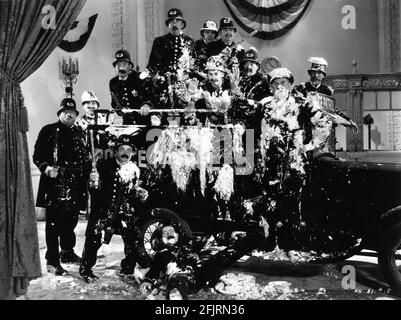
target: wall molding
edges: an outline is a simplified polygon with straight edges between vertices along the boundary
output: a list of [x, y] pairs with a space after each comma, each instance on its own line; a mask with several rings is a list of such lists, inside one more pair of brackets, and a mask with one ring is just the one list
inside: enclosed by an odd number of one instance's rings
[[112, 45], [114, 52], [122, 48], [128, 50], [135, 65], [139, 65], [141, 69], [146, 68], [154, 38], [165, 33], [164, 17], [165, 15], [165, 0], [112, 0], [111, 8], [112, 24]]
[[153, 42], [155, 38], [164, 34], [165, 26], [164, 22], [165, 14], [165, 0], [145, 0], [145, 19], [146, 25], [145, 29], [146, 51], [146, 56], [149, 57], [151, 50]]
[[112, 0], [111, 6], [112, 8], [111, 12], [112, 18], [112, 45], [114, 52], [120, 49], [124, 49], [129, 50], [131, 49], [129, 44], [128, 37], [128, 33], [127, 31], [128, 27], [128, 23], [127, 10], [128, 12], [127, 4], [127, 0]]
[[380, 72], [390, 73], [401, 72], [401, 22], [400, 24], [401, 16], [401, 5], [399, 0], [378, 0], [378, 10], [379, 32], [379, 48]]

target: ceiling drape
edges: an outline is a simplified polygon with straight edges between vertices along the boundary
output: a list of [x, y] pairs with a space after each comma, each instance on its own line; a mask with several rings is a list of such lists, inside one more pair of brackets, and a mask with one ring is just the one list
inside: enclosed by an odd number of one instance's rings
[[254, 36], [264, 40], [271, 40], [279, 38], [295, 27], [307, 9], [312, 0], [224, 0], [225, 3], [234, 19], [242, 29], [249, 33], [250, 33], [257, 29], [258, 33]]

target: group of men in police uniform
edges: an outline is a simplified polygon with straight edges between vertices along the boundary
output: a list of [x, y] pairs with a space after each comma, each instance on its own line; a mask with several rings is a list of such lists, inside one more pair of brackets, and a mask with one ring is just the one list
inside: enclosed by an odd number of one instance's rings
[[[60, 109], [57, 113], [59, 121], [42, 129], [35, 145], [34, 162], [42, 172], [37, 205], [47, 207], [46, 240], [48, 250], [46, 256], [48, 266], [58, 275], [66, 274], [60, 263], [59, 240], [61, 248], [61, 263], [81, 263], [80, 273], [86, 282], [98, 278], [92, 273], [92, 268], [96, 261], [96, 253], [101, 242], [100, 238], [101, 228], [119, 229], [125, 243], [126, 258], [122, 263], [123, 273], [132, 273], [137, 259], [135, 251], [138, 231], [135, 227], [135, 207], [138, 203], [132, 204], [124, 198], [138, 199], [139, 203], [147, 198], [146, 190], [141, 189], [136, 183], [139, 179], [139, 175], [130, 182], [120, 180], [117, 173], [126, 165], [130, 165], [134, 146], [129, 137], [119, 139], [115, 147], [116, 158], [100, 166], [97, 172], [91, 172], [91, 157], [88, 140], [84, 133], [88, 125], [95, 123], [94, 111], [101, 105], [94, 91], [85, 91], [82, 97], [82, 103], [86, 114], [76, 122], [84, 130], [79, 130], [75, 123], [78, 113], [75, 102], [72, 98], [63, 99]], [[171, 105], [169, 87], [163, 87], [161, 96], [154, 93], [154, 89], [158, 82], [174, 83], [177, 79], [180, 58], [186, 49], [195, 60], [194, 69], [189, 71], [191, 77], [199, 80], [203, 88], [211, 94], [216, 91], [223, 92], [223, 80], [220, 90], [213, 86], [209, 73], [218, 70], [223, 77], [229, 74], [225, 84], [230, 95], [230, 104], [227, 109], [232, 121], [240, 122], [247, 128], [258, 128], [254, 114], [258, 104], [265, 97], [271, 95], [269, 77], [261, 74], [257, 51], [254, 47], [246, 51], [240, 44], [236, 44], [233, 39], [237, 30], [231, 18], [227, 17], [221, 18], [219, 29], [214, 21], [206, 20], [201, 30], [201, 39], [195, 41], [183, 32], [186, 26], [182, 11], [178, 9], [169, 9], [165, 24], [169, 28], [169, 33], [154, 40], [147, 68], [141, 73], [137, 72], [128, 52], [124, 50], [117, 50], [113, 64], [117, 74], [109, 83], [112, 108], [123, 116], [123, 124], [157, 124], [158, 118], [148, 112], [163, 102], [160, 97], [164, 95]], [[85, 186], [89, 180], [93, 196], [93, 209], [88, 224], [86, 243], [82, 260], [74, 253], [75, 239], [74, 231], [80, 209], [87, 193]], [[294, 87], [293, 94], [306, 96], [310, 92], [317, 92], [329, 95], [333, 94], [333, 90], [321, 82], [326, 75], [327, 62], [322, 58], [310, 58], [312, 65], [308, 72], [312, 80]], [[132, 113], [124, 113], [123, 109], [135, 109]], [[215, 61], [224, 60], [224, 67]], [[132, 231], [131, 236], [127, 236], [126, 230]], [[112, 196], [119, 198], [108, 199]]]

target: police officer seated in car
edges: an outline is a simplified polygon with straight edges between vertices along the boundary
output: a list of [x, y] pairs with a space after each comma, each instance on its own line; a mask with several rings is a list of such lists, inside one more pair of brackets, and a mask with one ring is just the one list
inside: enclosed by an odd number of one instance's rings
[[226, 70], [224, 61], [222, 60], [220, 56], [214, 56], [209, 58], [206, 64], [205, 72], [207, 73], [207, 80], [200, 84], [204, 96], [195, 103], [196, 109], [208, 109], [216, 113], [202, 114], [198, 116], [202, 123], [206, 125], [210, 124], [214, 125], [225, 124], [226, 120], [226, 115], [231, 105], [230, 84], [226, 82], [224, 77]]
[[267, 78], [259, 72], [260, 68], [260, 63], [258, 59], [258, 53], [255, 47], [251, 47], [246, 53], [242, 64], [241, 65], [241, 75], [238, 84], [234, 83], [232, 90], [234, 96], [233, 101], [233, 106], [230, 111], [230, 119], [235, 123], [241, 122], [246, 128], [255, 130], [255, 136], [260, 135], [260, 124], [258, 124], [255, 118], [255, 113], [257, 110], [257, 104], [264, 98], [271, 95], [270, 86]]
[[[113, 63], [117, 75], [109, 81], [109, 86], [111, 97], [111, 106], [119, 114], [123, 116], [123, 124], [129, 125], [133, 124], [146, 125], [150, 124], [150, 119], [148, 115], [149, 111], [152, 106], [149, 98], [149, 94], [145, 84], [139, 77], [138, 72], [134, 70], [134, 65], [131, 60], [129, 52], [125, 50], [118, 50], [115, 55], [115, 59]], [[121, 109], [125, 109], [126, 113], [122, 113]], [[130, 113], [129, 112], [130, 110], [136, 110]]]

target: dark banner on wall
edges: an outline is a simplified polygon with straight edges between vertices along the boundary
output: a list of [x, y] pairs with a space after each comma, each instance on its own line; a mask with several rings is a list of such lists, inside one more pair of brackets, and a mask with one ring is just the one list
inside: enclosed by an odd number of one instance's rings
[[91, 34], [95, 24], [98, 15], [96, 14], [88, 18], [82, 19], [75, 21], [71, 28], [67, 33], [63, 40], [58, 46], [65, 51], [70, 52], [75, 52], [79, 51], [84, 48]]
[[284, 35], [296, 25], [307, 9], [312, 0], [269, 0], [265, 1], [253, 0], [224, 0], [233, 18], [246, 32], [250, 33], [257, 29], [258, 32], [255, 37], [265, 40], [271, 40], [276, 39]]

